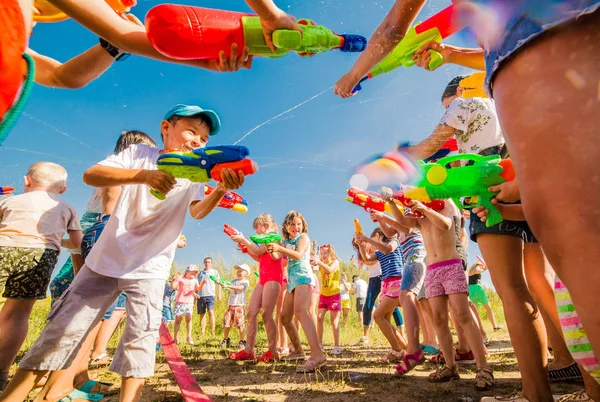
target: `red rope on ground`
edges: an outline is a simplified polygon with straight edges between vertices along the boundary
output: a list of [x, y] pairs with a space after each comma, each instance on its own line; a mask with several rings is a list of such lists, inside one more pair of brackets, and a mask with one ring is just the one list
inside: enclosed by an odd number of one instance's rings
[[160, 340], [167, 362], [180, 389], [183, 397], [186, 402], [210, 402], [211, 400], [202, 390], [188, 368], [167, 328], [163, 321], [159, 329]]

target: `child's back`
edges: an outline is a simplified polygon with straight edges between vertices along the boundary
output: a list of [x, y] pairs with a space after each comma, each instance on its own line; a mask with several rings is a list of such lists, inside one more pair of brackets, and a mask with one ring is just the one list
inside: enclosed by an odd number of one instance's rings
[[80, 230], [79, 222], [76, 211], [56, 194], [38, 190], [0, 200], [0, 247], [46, 248], [60, 251], [61, 241], [67, 230]]

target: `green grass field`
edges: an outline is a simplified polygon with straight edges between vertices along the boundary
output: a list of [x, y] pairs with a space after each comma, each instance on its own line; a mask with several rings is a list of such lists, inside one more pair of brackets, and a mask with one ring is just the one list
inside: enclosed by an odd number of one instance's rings
[[[193, 332], [196, 345], [181, 344], [180, 350], [190, 370], [204, 391], [215, 401], [306, 401], [312, 399], [323, 401], [477, 401], [481, 396], [507, 394], [520, 387], [520, 376], [512, 348], [506, 330], [496, 331], [491, 328], [484, 309], [480, 307], [480, 315], [491, 342], [489, 359], [495, 372], [497, 384], [494, 390], [483, 393], [474, 390], [474, 365], [461, 366], [461, 380], [443, 384], [432, 384], [425, 379], [436, 367], [431, 363], [425, 363], [403, 378], [393, 376], [393, 365], [381, 363], [380, 358], [388, 349], [386, 340], [377, 328], [371, 331], [371, 342], [366, 346], [356, 345], [362, 334], [362, 323], [358, 322], [353, 298], [349, 321], [341, 330], [341, 342], [344, 352], [341, 356], [328, 355], [328, 366], [316, 374], [295, 374], [295, 364], [280, 362], [272, 364], [229, 361], [226, 354], [237, 350], [238, 336], [237, 331], [231, 330], [232, 347], [228, 350], [221, 349], [222, 331], [222, 319], [227, 303], [227, 291], [223, 298], [215, 310], [217, 327], [215, 336], [201, 336], [200, 321], [195, 313], [193, 319]], [[183, 401], [180, 393], [163, 355], [160, 351], [157, 356], [156, 375], [148, 380], [142, 401]], [[47, 299], [37, 304], [31, 317], [29, 334], [18, 357], [19, 360], [39, 335], [44, 325], [51, 301]], [[505, 326], [500, 300], [494, 290], [486, 289], [497, 321]], [[266, 350], [267, 341], [262, 322], [259, 322], [256, 351], [258, 355]], [[105, 367], [92, 373], [104, 381], [118, 383], [121, 379]], [[327, 317], [324, 332], [325, 351], [330, 353], [333, 339], [331, 328]], [[368, 280], [367, 274], [348, 264], [342, 263], [342, 270], [351, 278], [354, 273]], [[560, 385], [555, 389], [556, 393], [572, 392], [582, 388], [578, 385]], [[123, 327], [123, 323], [109, 344], [109, 354], [114, 353]], [[224, 270], [218, 259], [214, 264], [224, 278], [231, 278], [231, 273]], [[252, 274], [249, 278], [251, 284], [249, 295], [258, 279]], [[102, 399], [106, 401], [118, 401], [118, 395]], [[174, 266], [175, 270], [184, 268]]]

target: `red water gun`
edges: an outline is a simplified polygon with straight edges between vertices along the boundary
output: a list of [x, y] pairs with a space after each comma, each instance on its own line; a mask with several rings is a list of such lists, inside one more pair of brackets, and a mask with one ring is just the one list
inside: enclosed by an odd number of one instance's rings
[[378, 193], [372, 192], [363, 191], [356, 188], [351, 188], [347, 190], [347, 195], [346, 200], [350, 202], [363, 208], [366, 212], [377, 211], [382, 212], [386, 212], [390, 213], [390, 209], [385, 200], [382, 199]]
[[[227, 224], [224, 224], [224, 228], [223, 231], [229, 236], [240, 235], [243, 234], [231, 226]], [[240, 243], [238, 243], [238, 249], [243, 253], [247, 253], [248, 251], [247, 247], [244, 245]]]
[[210, 174], [212, 179], [216, 181], [221, 182], [221, 172], [225, 169], [231, 169], [235, 171], [238, 176], [240, 171], [246, 176], [256, 173], [259, 170], [256, 164], [253, 160], [245, 158], [241, 160], [232, 162], [221, 163], [217, 165], [211, 170]]
[[0, 187], [0, 196], [3, 195], [10, 195], [15, 189], [14, 187], [8, 186], [3, 186], [5, 187]]
[[[218, 205], [218, 207], [232, 210], [236, 212], [245, 213], [248, 211], [247, 205], [247, 201], [243, 199], [243, 197], [238, 194], [234, 192], [229, 191], [223, 196]], [[205, 185], [205, 195], [209, 195], [213, 192], [214, 188], [208, 185]]]
[[266, 45], [259, 16], [238, 12], [175, 4], [162, 4], [152, 8], [146, 16], [145, 23], [148, 39], [155, 49], [162, 54], [171, 58], [180, 60], [201, 59], [218, 59], [222, 50], [229, 57], [232, 44], [238, 44], [238, 58], [242, 54], [244, 46], [248, 46], [250, 55], [274, 58], [283, 56], [291, 50], [302, 56], [311, 56], [317, 53], [338, 49], [343, 52], [361, 52], [366, 48], [367, 40], [362, 35], [338, 34], [307, 19], [297, 20], [302, 33], [294, 30], [275, 30], [272, 37], [276, 52]]
[[[382, 190], [382, 194], [386, 197], [390, 195], [390, 192], [392, 198], [400, 203], [405, 207], [410, 207], [410, 203], [413, 202], [411, 198], [406, 197], [403, 191], [392, 192], [392, 190], [384, 187]], [[429, 202], [422, 202], [422, 204], [431, 209], [438, 212], [444, 209], [445, 205], [445, 200], [433, 200]], [[415, 218], [419, 218], [423, 216], [420, 212], [414, 210], [413, 215]]]

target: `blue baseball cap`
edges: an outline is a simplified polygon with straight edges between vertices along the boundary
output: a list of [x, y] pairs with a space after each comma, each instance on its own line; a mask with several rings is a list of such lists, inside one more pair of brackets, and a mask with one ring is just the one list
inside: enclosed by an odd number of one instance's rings
[[221, 127], [221, 123], [219, 118], [215, 111], [209, 110], [205, 110], [198, 106], [193, 106], [181, 104], [177, 104], [170, 109], [164, 116], [164, 120], [167, 120], [173, 116], [177, 116], [188, 117], [194, 116], [202, 114], [206, 116], [211, 122], [211, 128], [210, 135], [214, 135], [218, 133]]

